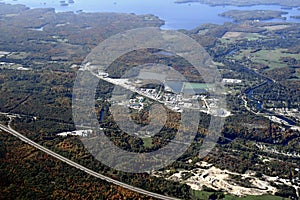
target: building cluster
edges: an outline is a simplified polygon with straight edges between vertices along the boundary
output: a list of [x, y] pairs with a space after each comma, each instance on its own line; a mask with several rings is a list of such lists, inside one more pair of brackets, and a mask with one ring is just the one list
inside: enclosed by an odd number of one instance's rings
[[242, 80], [238, 79], [223, 79], [222, 82], [224, 83], [228, 83], [235, 84], [242, 83]]
[[93, 130], [75, 130], [77, 131], [72, 131], [59, 133], [56, 135], [65, 137], [68, 136], [77, 136], [86, 137], [93, 132], [91, 131]]
[[[165, 105], [169, 109], [176, 112], [183, 112], [184, 109], [190, 109], [197, 110], [211, 114], [221, 116], [228, 116], [229, 112], [223, 109], [219, 109], [215, 108], [218, 105], [217, 100], [212, 99], [212, 103], [207, 103], [206, 99], [207, 95], [203, 94], [184, 94], [181, 92], [172, 92], [169, 90], [174, 90], [171, 86], [165, 85], [165, 87], [155, 88], [151, 88], [139, 87], [137, 81], [132, 81], [128, 79], [121, 79], [109, 78], [109, 74], [99, 70], [94, 74], [103, 80], [122, 87], [140, 95], [135, 99], [128, 100], [122, 101], [121, 99], [113, 101], [112, 102], [116, 103], [127, 104], [127, 107], [137, 110], [141, 110], [147, 106], [143, 101], [146, 98], [150, 99]], [[90, 64], [86, 64], [82, 70], [87, 70], [91, 68]], [[210, 109], [210, 105], [214, 108], [215, 109]], [[238, 80], [233, 82], [239, 82]], [[231, 82], [234, 80], [230, 80]]]

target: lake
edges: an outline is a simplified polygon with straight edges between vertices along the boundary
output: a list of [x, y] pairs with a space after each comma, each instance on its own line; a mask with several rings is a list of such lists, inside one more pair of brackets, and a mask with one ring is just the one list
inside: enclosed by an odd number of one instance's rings
[[[57, 12], [70, 11], [75, 12], [82, 9], [85, 12], [119, 12], [124, 13], [147, 14], [153, 14], [165, 21], [165, 25], [161, 28], [168, 29], [185, 29], [189, 30], [197, 27], [202, 24], [207, 23], [223, 24], [225, 22], [230, 22], [233, 20], [231, 19], [219, 16], [220, 13], [231, 10], [274, 10], [290, 12], [284, 17], [287, 17], [287, 22], [300, 22], [299, 19], [289, 18], [294, 15], [300, 15], [300, 11], [296, 8], [289, 10], [282, 9], [281, 6], [273, 5], [249, 6], [245, 7], [229, 6], [216, 6], [214, 7], [198, 3], [177, 4], [172, 0], [116, 0], [112, 1], [104, 0], [75, 0], [67, 6], [61, 6], [60, 0], [52, 0], [48, 1], [42, 0], [0, 0], [2, 2], [13, 4], [23, 4], [31, 8], [43, 8], [50, 7], [55, 8]], [[281, 20], [270, 20], [273, 21], [283, 21]], [[68, 0], [65, 1], [68, 3]]]

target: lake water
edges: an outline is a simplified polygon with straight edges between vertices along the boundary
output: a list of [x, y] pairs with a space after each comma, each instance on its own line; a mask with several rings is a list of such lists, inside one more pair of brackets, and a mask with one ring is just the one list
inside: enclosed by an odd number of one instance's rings
[[[7, 0], [2, 0], [2, 2], [14, 4], [24, 4], [31, 8], [43, 8], [50, 7], [55, 8], [57, 12], [82, 10], [85, 12], [116, 12], [142, 14], [153, 14], [165, 21], [165, 25], [161, 28], [168, 29], [187, 29], [189, 30], [197, 27], [202, 24], [207, 23], [224, 24], [222, 23], [232, 21], [231, 19], [219, 16], [220, 13], [230, 10], [255, 10], [259, 9], [268, 10], [276, 10], [289, 12], [289, 14], [283, 16], [287, 17], [287, 22], [300, 22], [299, 19], [289, 18], [294, 15], [300, 15], [300, 11], [296, 8], [289, 10], [282, 9], [281, 6], [270, 5], [239, 7], [233, 6], [216, 6], [214, 7], [198, 3], [178, 4], [174, 3], [175, 0], [116, 0], [112, 1], [106, 0], [74, 0], [75, 2], [66, 6], [62, 6], [59, 0]], [[274, 21], [282, 21], [280, 20], [271, 20]], [[68, 3], [68, 0], [65, 2]]]

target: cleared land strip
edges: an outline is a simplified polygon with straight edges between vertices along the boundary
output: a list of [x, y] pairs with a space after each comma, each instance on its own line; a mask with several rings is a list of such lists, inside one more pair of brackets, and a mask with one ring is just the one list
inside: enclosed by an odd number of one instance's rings
[[62, 161], [66, 163], [71, 166], [75, 167], [93, 176], [122, 187], [138, 193], [150, 196], [155, 198], [169, 200], [178, 200], [177, 198], [165, 196], [160, 194], [158, 194], [141, 189], [121, 182], [108, 177], [96, 172], [81, 165], [62, 156], [38, 144], [16, 131], [10, 127], [7, 127], [1, 124], [0, 125], [0, 129], [13, 135], [28, 144]]

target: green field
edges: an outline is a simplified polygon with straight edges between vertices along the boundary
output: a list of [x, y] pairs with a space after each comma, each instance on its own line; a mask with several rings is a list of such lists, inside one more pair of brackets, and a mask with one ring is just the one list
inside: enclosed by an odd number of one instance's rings
[[244, 40], [253, 41], [261, 39], [266, 38], [266, 36], [261, 35], [257, 33], [248, 33], [238, 32], [239, 34], [235, 36], [231, 36], [227, 34], [226, 36], [226, 34], [221, 38], [219, 38], [219, 41], [221, 41], [221, 43], [225, 45], [237, 42], [237, 41]]
[[235, 59], [240, 60], [242, 60], [244, 56], [248, 58], [253, 62], [263, 64], [269, 66], [269, 70], [271, 70], [277, 68], [286, 67], [287, 65], [282, 61], [280, 61], [281, 58], [286, 57], [294, 58], [298, 60], [300, 60], [300, 55], [298, 54], [285, 53], [285, 50], [287, 49], [278, 49], [274, 50], [261, 50], [254, 53], [251, 53], [251, 50], [245, 50], [243, 51], [239, 54], [235, 56]]
[[147, 148], [151, 148], [153, 146], [152, 142], [152, 138], [150, 137], [148, 138], [143, 138], [143, 144], [144, 142], [143, 146]]
[[183, 88], [186, 89], [201, 89], [208, 90], [210, 88], [209, 84], [201, 83], [194, 83], [184, 82], [183, 84]]

